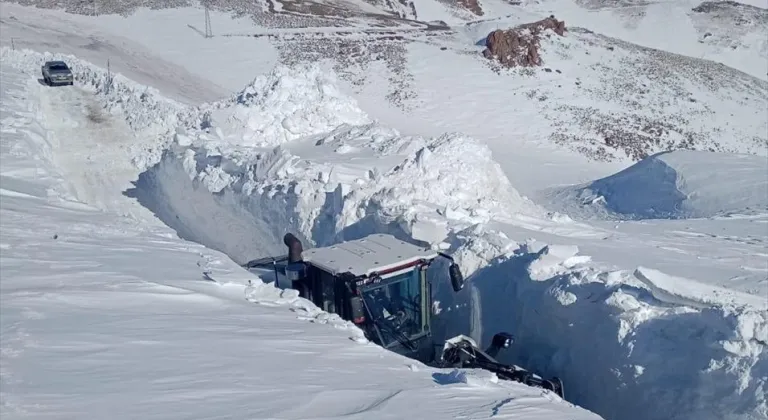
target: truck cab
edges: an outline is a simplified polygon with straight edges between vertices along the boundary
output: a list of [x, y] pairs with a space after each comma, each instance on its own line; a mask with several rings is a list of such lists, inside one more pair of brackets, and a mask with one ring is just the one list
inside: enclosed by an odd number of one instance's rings
[[450, 261], [448, 272], [454, 290], [459, 291], [463, 286], [463, 277], [458, 267], [448, 255], [402, 241], [390, 235], [376, 234], [326, 247], [304, 250], [299, 240], [289, 232], [283, 239], [290, 251], [287, 256], [250, 261], [245, 267], [252, 271], [269, 270], [275, 275], [275, 282], [278, 287], [297, 289], [301, 297], [309, 300], [322, 309], [354, 323], [363, 330], [369, 340], [389, 350], [426, 363], [434, 361], [437, 355], [431, 331], [432, 286], [427, 276], [427, 270], [435, 259], [442, 257]]

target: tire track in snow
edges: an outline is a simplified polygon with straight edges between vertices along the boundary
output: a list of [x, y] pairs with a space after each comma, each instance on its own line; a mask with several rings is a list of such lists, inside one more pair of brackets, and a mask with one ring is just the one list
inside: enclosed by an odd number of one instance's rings
[[42, 116], [51, 138], [53, 160], [62, 172], [73, 194], [78, 200], [99, 209], [153, 224], [158, 224], [150, 212], [133, 200], [123, 195], [123, 191], [129, 188], [140, 172], [131, 163], [138, 150], [152, 148], [158, 140], [151, 136], [143, 137], [133, 133], [122, 118], [112, 116], [105, 112], [95, 96], [78, 86], [49, 87], [37, 86]]
[[161, 57], [154, 55], [143, 46], [129, 39], [101, 32], [69, 20], [60, 19], [48, 14], [24, 15], [23, 19], [3, 19], [3, 44], [8, 46], [10, 37], [15, 38], [21, 47], [34, 49], [38, 51], [55, 51], [67, 54], [71, 54], [106, 67], [105, 57], [109, 57], [110, 64], [113, 72], [120, 72], [140, 83], [150, 86], [159, 86], [170, 97], [186, 103], [196, 105], [202, 102], [217, 100], [230, 94], [227, 90], [192, 74], [185, 68], [167, 61]]

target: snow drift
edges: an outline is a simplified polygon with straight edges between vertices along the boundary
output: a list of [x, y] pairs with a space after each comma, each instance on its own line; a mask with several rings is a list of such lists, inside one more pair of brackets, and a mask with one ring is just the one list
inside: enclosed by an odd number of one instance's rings
[[615, 174], [584, 185], [559, 189], [553, 193], [555, 206], [565, 208], [582, 207], [576, 212], [598, 214], [614, 218], [637, 219], [658, 219], [702, 218], [735, 215], [768, 214], [768, 160], [762, 156], [729, 154], [699, 151], [678, 150], [673, 152], [665, 152], [653, 155]]
[[[545, 375], [558, 375], [564, 380], [569, 400], [611, 419], [661, 420], [666, 419], [760, 419], [768, 415], [766, 376], [768, 372], [768, 304], [763, 298], [722, 289], [708, 288], [691, 280], [674, 278], [642, 266], [634, 270], [604, 270], [589, 263], [590, 257], [579, 254], [578, 247], [527, 241], [518, 244], [499, 232], [487, 228], [460, 232], [452, 249], [463, 267], [473, 265], [482, 266], [467, 280], [470, 289], [456, 305], [471, 305], [473, 335], [486, 343], [498, 329], [506, 329], [515, 335], [516, 342], [502, 360], [515, 362]], [[488, 261], [481, 255], [497, 255]]]
[[[766, 398], [768, 324], [764, 310], [741, 296], [710, 300], [686, 296], [690, 291], [674, 289], [675, 280], [643, 267], [630, 271], [600, 268], [573, 246], [515, 241], [489, 226], [524, 214], [531, 226], [547, 214], [517, 193], [483, 144], [455, 132], [434, 138], [407, 137], [367, 119], [362, 111], [352, 110], [350, 100], [335, 95], [329, 103], [349, 105], [344, 121], [330, 121], [328, 111], [318, 110], [320, 117], [311, 116], [313, 105], [282, 106], [279, 98], [325, 97], [315, 93], [280, 93], [271, 86], [297, 86], [316, 92], [317, 83], [295, 80], [291, 83], [254, 83], [250, 98], [271, 98], [272, 107], [248, 100], [206, 105], [196, 109], [170, 107], [173, 118], [159, 117], [154, 124], [158, 133], [167, 133], [162, 154], [152, 154], [151, 165], [126, 194], [136, 197], [182, 236], [222, 251], [241, 262], [254, 257], [253, 248], [284, 253], [280, 239], [286, 230], [296, 233], [309, 244], [325, 244], [374, 232], [389, 232], [412, 241], [421, 241], [453, 252], [469, 277], [468, 289], [436, 310], [438, 319], [458, 322], [440, 327], [447, 333], [457, 324], [486, 343], [490, 334], [501, 329], [515, 333], [518, 344], [508, 358], [543, 374], [563, 377], [570, 399], [611, 419], [753, 419], [768, 416]], [[105, 107], [118, 102], [127, 116], [148, 104], [165, 102], [152, 91], [141, 101], [145, 89], [126, 84], [124, 96], [104, 95]], [[257, 121], [284, 121], [298, 109], [305, 121], [320, 121], [308, 127], [269, 130], [265, 124], [243, 124], [253, 112]], [[4, 50], [3, 57], [25, 65], [44, 56]], [[273, 74], [315, 80], [318, 74], [277, 71]], [[232, 141], [254, 126], [259, 135], [246, 138], [246, 145]]]
[[311, 135], [329, 132], [342, 124], [359, 125], [369, 123], [370, 119], [357, 105], [355, 101], [340, 92], [336, 85], [335, 76], [322, 71], [319, 66], [300, 65], [296, 68], [278, 66], [270, 74], [258, 76], [245, 88], [229, 100], [213, 103], [210, 116], [212, 125], [229, 127], [231, 142], [240, 145], [265, 146], [274, 146]]

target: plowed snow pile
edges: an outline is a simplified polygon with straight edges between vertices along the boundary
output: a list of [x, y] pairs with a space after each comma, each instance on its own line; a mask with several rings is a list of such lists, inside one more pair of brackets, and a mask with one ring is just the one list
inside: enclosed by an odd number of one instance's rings
[[763, 156], [710, 153], [703, 151], [678, 150], [650, 156], [620, 172], [584, 185], [555, 190], [552, 196], [553, 206], [570, 214], [597, 215], [623, 219], [698, 218], [735, 215], [767, 214], [768, 209], [768, 160]]
[[[646, 267], [603, 268], [571, 245], [546, 244], [531, 238], [541, 234], [544, 226], [571, 229], [578, 225], [565, 217], [553, 217], [516, 192], [483, 143], [455, 132], [434, 138], [406, 137], [371, 120], [315, 69], [279, 69], [255, 82], [239, 100], [207, 105], [197, 109], [174, 109], [175, 118], [160, 118], [157, 124], [167, 133], [169, 146], [141, 176], [130, 193], [182, 236], [222, 251], [241, 262], [258, 256], [251, 250], [268, 248], [276, 254], [283, 254], [282, 233], [289, 231], [299, 234], [309, 247], [381, 231], [423, 241], [455, 253], [469, 278], [468, 288], [450, 305], [435, 310], [438, 321], [467, 324], [471, 334], [486, 343], [498, 327], [511, 331], [518, 340], [508, 359], [542, 373], [563, 377], [569, 399], [612, 420], [725, 420], [766, 418], [768, 319], [760, 302], [732, 292], [697, 288], [695, 280], [681, 282]], [[4, 60], [43, 60], [38, 54], [4, 52]], [[127, 116], [161, 97], [148, 101], [122, 101]], [[141, 97], [140, 90], [126, 83], [124, 97]], [[506, 226], [520, 241], [511, 239], [502, 227]], [[78, 70], [78, 81], [91, 74]], [[107, 103], [118, 100], [113, 95], [103, 98]], [[316, 102], [302, 104], [303, 97]]]
[[311, 135], [326, 133], [343, 124], [358, 125], [369, 123], [369, 118], [357, 105], [354, 100], [341, 93], [335, 84], [335, 78], [315, 66], [303, 66], [296, 69], [280, 67], [270, 74], [257, 76], [252, 83], [228, 101], [217, 102], [212, 107], [210, 124], [228, 127], [227, 139], [236, 145], [267, 146], [274, 146]]
[[[533, 240], [516, 242], [497, 230], [482, 228], [460, 234], [456, 241], [466, 243], [457, 249], [462, 266], [481, 265], [481, 269], [474, 274], [466, 300], [474, 306], [471, 323], [474, 336], [486, 343], [501, 327], [511, 328], [520, 344], [512, 349], [511, 360], [547, 375], [559, 375], [567, 385], [569, 400], [597, 412], [607, 419], [661, 420], [666, 419], [750, 419], [761, 419], [768, 415], [766, 378], [768, 374], [768, 306], [766, 298], [700, 283], [693, 279], [678, 278], [644, 267], [626, 270], [609, 270], [594, 263], [575, 246], [543, 243]], [[499, 256], [490, 260], [482, 255]], [[457, 306], [466, 303], [457, 299]]]

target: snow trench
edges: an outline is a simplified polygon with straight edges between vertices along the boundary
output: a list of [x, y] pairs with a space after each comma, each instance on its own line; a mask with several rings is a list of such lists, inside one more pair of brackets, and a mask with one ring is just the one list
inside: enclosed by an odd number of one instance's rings
[[[544, 375], [557, 375], [565, 381], [567, 399], [612, 420], [720, 419], [725, 420], [767, 418], [768, 317], [763, 309], [751, 305], [714, 303], [662, 291], [674, 288], [675, 280], [643, 267], [617, 271], [598, 268], [574, 246], [514, 240], [490, 228], [493, 221], [521, 213], [531, 218], [546, 218], [546, 212], [517, 193], [483, 143], [454, 132], [435, 138], [407, 137], [370, 119], [348, 98], [334, 91], [333, 78], [312, 67], [280, 69], [258, 78], [242, 92], [218, 103], [189, 108], [164, 99], [156, 92], [115, 75], [109, 91], [104, 88], [105, 71], [72, 57], [55, 55], [73, 64], [78, 83], [90, 85], [111, 113], [123, 112], [133, 127], [155, 127], [159, 148], [136, 152], [137, 181], [125, 194], [139, 201], [184, 238], [224, 252], [240, 263], [259, 256], [249, 250], [266, 248], [278, 255], [285, 253], [281, 235], [290, 230], [310, 246], [328, 244], [380, 231], [445, 249], [458, 258], [469, 285], [457, 295], [442, 283], [436, 289], [436, 340], [464, 332], [486, 344], [494, 333], [504, 329], [516, 337], [516, 345], [501, 358]], [[37, 70], [41, 62], [55, 56], [3, 49], [3, 58]], [[322, 108], [321, 104], [345, 110], [341, 113]]]

